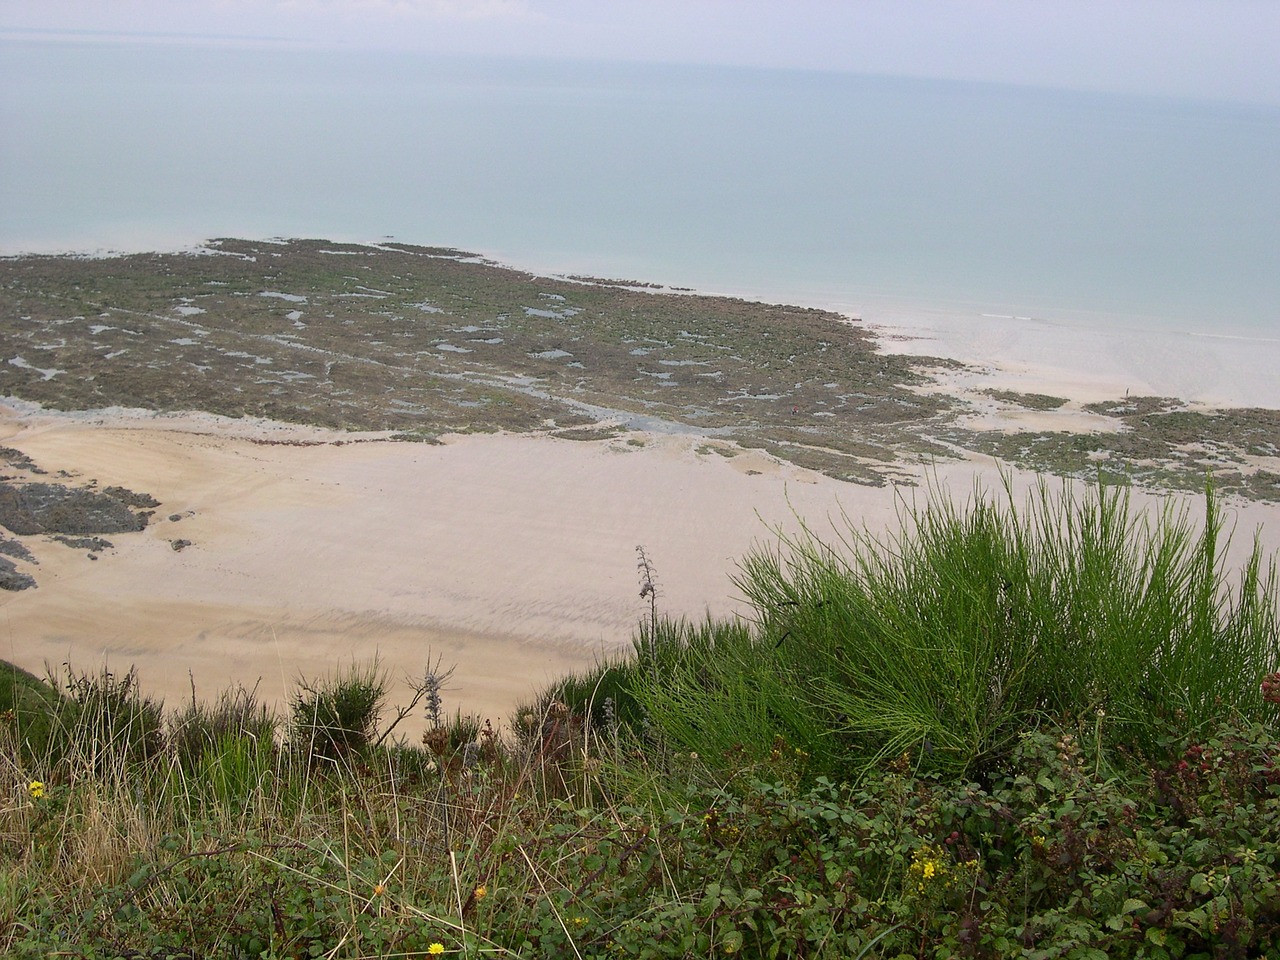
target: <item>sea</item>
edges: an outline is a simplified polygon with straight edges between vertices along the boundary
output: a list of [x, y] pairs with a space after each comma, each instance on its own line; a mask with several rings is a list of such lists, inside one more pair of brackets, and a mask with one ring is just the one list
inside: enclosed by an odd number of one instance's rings
[[[525, 269], [646, 281], [710, 292], [827, 307], [874, 322], [913, 328], [942, 352], [981, 352], [984, 340], [1023, 341], [1032, 359], [1051, 360], [1058, 343], [1110, 338], [1131, 350], [1140, 373], [1145, 343], [1178, 341], [1184, 354], [1229, 347], [1211, 384], [1181, 384], [1182, 393], [1233, 402], [1260, 402], [1232, 387], [1231, 363], [1254, 363], [1245, 379], [1266, 381], [1280, 356], [1280, 107], [812, 71], [544, 60], [485, 60], [236, 41], [0, 35], [0, 254], [176, 249], [216, 237], [313, 237], [455, 246]], [[1260, 401], [1280, 407], [1280, 383]]]

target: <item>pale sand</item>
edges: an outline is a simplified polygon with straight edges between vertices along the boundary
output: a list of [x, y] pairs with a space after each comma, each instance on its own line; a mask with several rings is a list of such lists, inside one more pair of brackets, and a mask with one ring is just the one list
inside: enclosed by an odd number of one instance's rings
[[[141, 534], [111, 536], [116, 548], [97, 559], [39, 537], [25, 538], [39, 560], [37, 589], [0, 596], [4, 656], [31, 670], [68, 661], [80, 668], [137, 666], [143, 686], [174, 704], [189, 696], [188, 670], [205, 696], [239, 680], [278, 702], [298, 674], [313, 676], [376, 653], [395, 675], [421, 672], [431, 651], [457, 667], [447, 704], [501, 719], [553, 679], [628, 647], [634, 626], [647, 609], [639, 596], [635, 547], [642, 544], [658, 570], [662, 611], [694, 617], [743, 609], [731, 581], [738, 560], [777, 523], [796, 529], [794, 512], [821, 527], [841, 510], [881, 527], [895, 516], [893, 491], [843, 484], [748, 451], [727, 458], [695, 440], [646, 436], [642, 449], [620, 440], [607, 445], [521, 436], [460, 436], [438, 446], [384, 441], [317, 446], [260, 445], [238, 436], [244, 425], [205, 416], [129, 419], [108, 415], [89, 419], [13, 412], [0, 419], [0, 437], [44, 467], [151, 494], [163, 503], [151, 525]], [[269, 436], [350, 440], [351, 436], [276, 427]], [[179, 537], [194, 545], [176, 553], [169, 542]]]
[[[773, 540], [776, 526], [795, 531], [800, 516], [823, 535], [842, 514], [874, 531], [897, 526], [897, 511], [920, 491], [849, 485], [746, 451], [713, 441], [655, 436], [596, 443], [507, 435], [455, 437], [440, 445], [402, 443], [260, 422], [231, 421], [205, 416], [56, 415], [0, 407], [0, 439], [45, 467], [151, 494], [163, 503], [145, 532], [111, 536], [116, 548], [92, 562], [85, 553], [38, 537], [24, 538], [39, 560], [37, 589], [0, 596], [1, 656], [35, 671], [67, 661], [81, 669], [137, 667], [143, 688], [175, 705], [190, 696], [189, 671], [205, 698], [235, 682], [259, 686], [265, 699], [280, 704], [298, 675], [319, 676], [339, 665], [377, 655], [394, 676], [420, 673], [432, 653], [458, 666], [445, 703], [501, 722], [557, 676], [592, 665], [598, 656], [628, 649], [634, 626], [647, 610], [638, 593], [635, 546], [643, 545], [658, 571], [662, 612], [693, 617], [747, 612], [731, 580], [752, 545]], [[943, 465], [936, 479], [962, 499], [979, 479], [993, 488], [1000, 480], [992, 462]], [[1275, 549], [1275, 508], [1246, 504], [1236, 514], [1243, 535], [1266, 522], [1267, 542]], [[315, 446], [262, 445], [249, 436], [326, 442]], [[179, 537], [194, 544], [179, 553], [170, 544]]]

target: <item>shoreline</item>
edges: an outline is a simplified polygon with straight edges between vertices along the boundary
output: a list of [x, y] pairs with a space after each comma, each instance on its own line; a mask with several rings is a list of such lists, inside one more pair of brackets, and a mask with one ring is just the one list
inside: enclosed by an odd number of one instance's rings
[[[883, 343], [891, 343], [894, 352], [914, 356], [942, 356], [972, 367], [970, 390], [997, 389], [1061, 395], [1082, 404], [1128, 396], [1174, 397], [1197, 409], [1209, 411], [1246, 408], [1280, 409], [1280, 382], [1271, 373], [1280, 363], [1280, 339], [1166, 330], [1104, 330], [1054, 321], [1009, 317], [956, 317], [928, 320], [871, 321], [868, 326]], [[953, 388], [964, 390], [963, 380]]]

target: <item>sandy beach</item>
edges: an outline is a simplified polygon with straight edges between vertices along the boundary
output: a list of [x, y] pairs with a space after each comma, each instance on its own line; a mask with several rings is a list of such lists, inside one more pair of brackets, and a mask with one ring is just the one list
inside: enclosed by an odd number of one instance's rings
[[[63, 415], [15, 402], [0, 409], [0, 442], [25, 454], [48, 472], [67, 471], [69, 482], [122, 486], [152, 495], [162, 503], [144, 532], [112, 536], [113, 547], [96, 558], [43, 537], [24, 538], [37, 560], [38, 589], [0, 595], [4, 657], [36, 672], [68, 661], [80, 669], [136, 667], [145, 690], [175, 705], [196, 692], [208, 698], [231, 683], [257, 684], [265, 700], [282, 703], [297, 676], [320, 676], [340, 664], [377, 657], [393, 678], [421, 673], [431, 657], [457, 666], [445, 705], [502, 721], [554, 679], [628, 647], [634, 626], [647, 609], [637, 594], [636, 547], [642, 545], [658, 570], [661, 610], [679, 617], [746, 613], [732, 582], [739, 561], [750, 549], [806, 522], [821, 535], [849, 521], [877, 532], [896, 527], [898, 512], [936, 482], [963, 499], [976, 483], [999, 485], [999, 467], [984, 458], [917, 469], [909, 483], [875, 488], [839, 481], [721, 441], [634, 433], [596, 443], [506, 434], [452, 436], [437, 444], [395, 442], [382, 435], [341, 433], [262, 421], [116, 410]], [[1280, 514], [1273, 505], [1239, 502], [1228, 505], [1239, 551], [1259, 527], [1269, 551], [1280, 541]], [[1067, 410], [1038, 415], [1062, 429], [1091, 429], [1092, 422]], [[937, 389], [964, 389], [963, 383], [941, 381]], [[1027, 425], [1011, 421], [991, 426], [1020, 430]], [[1066, 386], [1043, 373], [1049, 389]]]
[[0, 436], [46, 469], [150, 494], [162, 502], [145, 532], [112, 536], [114, 547], [96, 559], [45, 538], [26, 538], [37, 560], [38, 589], [0, 596], [5, 657], [38, 672], [47, 663], [138, 670], [145, 689], [175, 703], [190, 696], [191, 675], [201, 696], [240, 681], [278, 702], [298, 675], [317, 676], [342, 663], [378, 656], [393, 676], [420, 673], [431, 655], [457, 666], [448, 703], [498, 719], [557, 677], [628, 646], [633, 626], [646, 610], [638, 595], [635, 547], [642, 544], [658, 570], [661, 609], [677, 616], [738, 611], [732, 580], [738, 559], [778, 526], [794, 530], [800, 516], [820, 529], [842, 511], [875, 527], [890, 523], [896, 508], [894, 491], [842, 483], [751, 452], [689, 438], [642, 436], [599, 444], [512, 435], [453, 437], [436, 446], [205, 416], [67, 416], [7, 409], [0, 419]]

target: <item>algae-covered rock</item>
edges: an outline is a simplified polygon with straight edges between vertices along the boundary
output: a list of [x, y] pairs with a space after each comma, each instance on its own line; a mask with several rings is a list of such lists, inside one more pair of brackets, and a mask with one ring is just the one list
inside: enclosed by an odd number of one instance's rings
[[13, 591], [19, 591], [37, 586], [34, 578], [27, 574], [19, 572], [12, 560], [0, 556], [0, 590]]
[[[32, 483], [18, 484], [0, 483], [0, 524], [17, 535], [62, 534], [74, 536], [134, 532], [145, 529], [150, 513], [135, 511], [126, 500], [111, 492], [99, 492], [86, 488], [74, 488], [50, 483]], [[131, 502], [141, 502], [137, 494], [130, 494]]]

